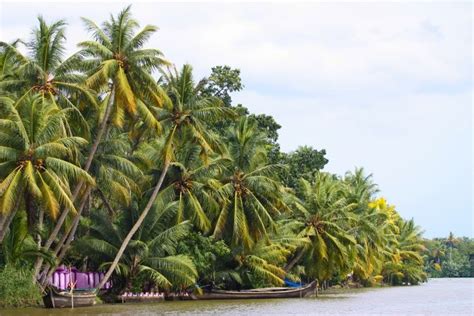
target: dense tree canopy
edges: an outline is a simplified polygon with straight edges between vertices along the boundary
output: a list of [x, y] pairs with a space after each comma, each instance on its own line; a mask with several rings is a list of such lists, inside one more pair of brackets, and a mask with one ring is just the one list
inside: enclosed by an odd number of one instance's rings
[[141, 29], [128, 7], [99, 26], [89, 19], [82, 19], [92, 38], [78, 44], [78, 52], [63, 60], [66, 23], [62, 20], [50, 23], [41, 18], [31, 40], [26, 42], [27, 55], [21, 54], [23, 41], [0, 44], [0, 265], [5, 266], [0, 275], [13, 275], [10, 269], [33, 270], [34, 281], [46, 285], [48, 277], [60, 263], [80, 268], [107, 271], [106, 277], [114, 280], [114, 292], [155, 288], [191, 288], [209, 285], [230, 288], [260, 287], [284, 284], [285, 279], [307, 282], [314, 279], [344, 283], [350, 280], [366, 285], [381, 284], [416, 284], [426, 279], [423, 258], [426, 246], [430, 252], [424, 257], [429, 274], [465, 276], [466, 261], [460, 257], [470, 251], [454, 238], [423, 243], [420, 230], [412, 220], [405, 220], [380, 196], [371, 176], [359, 169], [342, 176], [324, 172], [326, 150], [303, 146], [290, 153], [281, 152], [278, 142], [279, 124], [268, 114], [250, 114], [246, 107], [232, 104], [232, 93], [243, 89], [240, 70], [217, 65], [206, 78], [197, 81], [191, 65], [176, 67], [166, 60], [160, 50], [146, 46], [148, 40], [158, 29], [150, 24]]

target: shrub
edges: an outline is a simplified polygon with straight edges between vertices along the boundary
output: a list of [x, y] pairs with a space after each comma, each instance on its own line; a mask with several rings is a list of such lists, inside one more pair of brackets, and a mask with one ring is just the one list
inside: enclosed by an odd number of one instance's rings
[[32, 282], [32, 271], [23, 269], [23, 270], [8, 266], [6, 266], [0, 269], [0, 307], [21, 307], [35, 305], [39, 305], [41, 298], [41, 292], [38, 286]]

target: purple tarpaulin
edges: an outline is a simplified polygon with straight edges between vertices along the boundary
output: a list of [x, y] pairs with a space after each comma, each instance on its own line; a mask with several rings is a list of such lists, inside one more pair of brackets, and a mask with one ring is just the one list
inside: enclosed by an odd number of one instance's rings
[[[49, 280], [49, 283], [59, 289], [64, 290], [71, 288], [72, 283], [75, 283], [74, 286], [75, 289], [90, 289], [95, 288], [104, 277], [104, 273], [92, 272], [81, 272], [74, 267], [68, 268], [63, 265], [58, 267]], [[111, 283], [109, 280], [101, 289], [107, 289], [111, 288]]]

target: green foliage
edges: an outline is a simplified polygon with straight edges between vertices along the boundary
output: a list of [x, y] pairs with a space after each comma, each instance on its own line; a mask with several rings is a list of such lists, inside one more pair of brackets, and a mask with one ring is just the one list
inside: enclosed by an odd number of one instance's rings
[[237, 125], [230, 130], [228, 138], [229, 144], [230, 164], [221, 181], [223, 185], [219, 190], [222, 201], [220, 210], [215, 222], [214, 236], [231, 242], [232, 246], [242, 246], [249, 250], [258, 239], [268, 237], [268, 231], [273, 229], [274, 217], [287, 208], [282, 198], [283, 190], [282, 184], [277, 181], [276, 174], [283, 166], [267, 164], [267, 159], [263, 136], [256, 128], [255, 122], [247, 118], [241, 118]]
[[177, 247], [177, 251], [190, 257], [195, 266], [199, 276], [198, 283], [202, 285], [206, 285], [212, 283], [217, 283], [221, 280], [216, 280], [216, 277], [219, 273], [219, 271], [225, 270], [227, 265], [233, 260], [230, 248], [221, 240], [217, 241], [212, 237], [206, 237], [199, 233], [193, 232], [188, 234], [186, 238], [179, 242]]
[[[37, 211], [32, 203], [41, 205], [54, 220], [58, 216], [60, 206], [66, 206], [74, 210], [75, 208], [71, 199], [70, 184], [82, 179], [93, 185], [94, 181], [91, 176], [75, 164], [76, 150], [87, 143], [85, 139], [78, 137], [70, 136], [65, 132], [66, 110], [61, 110], [52, 102], [47, 102], [38, 95], [20, 100], [15, 100], [8, 98], [2, 98], [2, 102], [0, 125], [0, 178], [4, 179], [0, 187], [0, 203], [2, 211], [7, 214], [16, 211], [23, 201], [28, 214], [29, 224], [33, 226]], [[24, 202], [20, 197], [24, 196]]]
[[206, 85], [204, 89], [203, 93], [207, 95], [211, 95], [219, 98], [223, 101], [226, 106], [231, 106], [232, 100], [230, 94], [233, 92], [242, 90], [244, 86], [241, 81], [239, 69], [233, 69], [227, 65], [225, 66], [216, 66], [211, 68], [211, 74], [204, 82]]
[[[189, 234], [190, 225], [187, 221], [176, 225], [171, 225], [172, 212], [176, 211], [175, 203], [168, 205], [163, 209], [159, 207], [163, 205], [160, 197], [158, 203], [148, 215], [147, 220], [137, 233], [130, 243], [115, 270], [118, 284], [122, 284], [125, 288], [130, 289], [137, 286], [137, 281], [148, 280], [153, 286], [164, 288], [187, 286], [194, 284], [197, 274], [195, 266], [190, 258], [177, 252], [178, 243]], [[120, 214], [114, 222], [110, 223], [106, 212], [96, 212], [92, 218], [92, 223], [89, 227], [90, 234], [80, 239], [74, 244], [76, 260], [81, 260], [85, 254], [89, 258], [91, 267], [98, 269], [110, 266], [113, 259], [124, 238], [134, 223], [137, 216], [137, 205], [133, 205], [128, 211]]]
[[328, 158], [324, 158], [327, 152], [323, 149], [319, 151], [309, 146], [301, 146], [296, 151], [288, 153], [289, 154], [282, 153], [280, 157], [280, 163], [288, 165], [287, 171], [282, 174], [282, 180], [288, 187], [296, 188], [298, 183], [298, 179], [303, 178], [311, 181], [313, 178], [316, 172], [323, 169], [328, 162]]
[[352, 223], [351, 215], [354, 205], [348, 202], [344, 195], [344, 186], [342, 182], [330, 174], [324, 173], [317, 173], [312, 183], [304, 179], [300, 179], [299, 196], [303, 203], [295, 202], [299, 204], [296, 218], [298, 222], [298, 235], [307, 237], [312, 242], [307, 251], [307, 256], [305, 260], [305, 270], [309, 276], [322, 280], [330, 279], [332, 275], [339, 272], [344, 273], [349, 273], [351, 269], [348, 261], [350, 249], [350, 247], [355, 246], [356, 242], [352, 235], [347, 232]]
[[425, 245], [426, 249], [425, 254], [425, 269], [431, 277], [472, 277], [471, 266], [469, 259], [470, 255], [474, 254], [474, 239], [465, 237], [457, 238], [451, 233], [447, 238], [436, 238], [432, 240], [425, 240]]
[[232, 94], [243, 88], [240, 70], [225, 66], [213, 67], [208, 77], [198, 81], [194, 79], [192, 66], [187, 64], [177, 68], [163, 58], [161, 50], [144, 47], [158, 28], [150, 24], [141, 29], [128, 7], [99, 25], [88, 19], [82, 19], [91, 39], [78, 44], [78, 52], [63, 61], [66, 25], [62, 20], [48, 24], [41, 18], [27, 45], [28, 55], [21, 54], [22, 41], [0, 44], [0, 221], [1, 263], [7, 266], [2, 274], [9, 280], [17, 273], [26, 280], [28, 273], [14, 270], [31, 267], [35, 259], [53, 266], [64, 262], [85, 269], [109, 269], [114, 272], [114, 291], [159, 288], [186, 288], [194, 285], [236, 289], [282, 285], [285, 277], [296, 281], [327, 280], [345, 282], [349, 273], [354, 281], [368, 286], [383, 282], [393, 284], [416, 284], [425, 280], [422, 256], [425, 251], [426, 271], [433, 275], [466, 276], [468, 269], [466, 254], [473, 252], [472, 241], [460, 241], [453, 236], [426, 244], [430, 252], [426, 254], [419, 228], [413, 222], [402, 219], [393, 206], [377, 195], [378, 189], [371, 176], [358, 169], [341, 176], [321, 171], [328, 162], [325, 151], [303, 146], [290, 153], [281, 153], [278, 141], [279, 124], [268, 114], [253, 114], [243, 105], [232, 106]]
[[31, 268], [33, 261], [36, 257], [43, 257], [47, 262], [52, 263], [54, 262], [54, 256], [49, 252], [38, 249], [37, 243], [36, 243], [31, 234], [29, 234], [26, 216], [26, 212], [22, 211], [17, 213], [11, 224], [10, 228], [4, 239], [0, 249], [0, 265], [7, 265], [11, 267], [22, 268]]
[[24, 269], [19, 269], [8, 265], [0, 269], [0, 308], [13, 307], [23, 307], [37, 305], [41, 299], [41, 292], [38, 286], [31, 282], [32, 274], [30, 270]]
[[396, 223], [397, 228], [399, 231], [394, 242], [397, 247], [392, 247], [392, 254], [389, 261], [385, 263], [382, 273], [386, 282], [395, 285], [407, 284], [416, 285], [427, 280], [427, 276], [423, 269], [422, 263], [423, 263], [422, 253], [425, 249], [422, 242], [421, 235], [421, 231], [419, 227], [415, 225], [413, 220], [405, 221], [398, 217]]

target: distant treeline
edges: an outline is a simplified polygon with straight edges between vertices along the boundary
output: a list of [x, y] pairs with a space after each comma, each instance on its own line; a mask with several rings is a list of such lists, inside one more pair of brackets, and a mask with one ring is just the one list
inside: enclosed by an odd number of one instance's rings
[[447, 238], [433, 238], [435, 239], [425, 241], [426, 252], [425, 259], [425, 268], [431, 277], [473, 277], [470, 259], [470, 255], [474, 253], [474, 239], [466, 237], [456, 237], [451, 233]]

